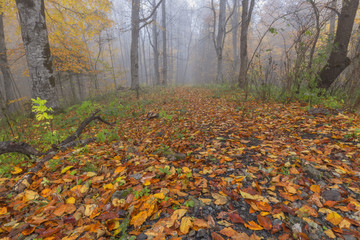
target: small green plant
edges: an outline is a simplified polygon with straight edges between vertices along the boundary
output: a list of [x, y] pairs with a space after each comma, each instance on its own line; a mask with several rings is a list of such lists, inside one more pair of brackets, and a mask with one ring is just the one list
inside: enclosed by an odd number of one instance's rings
[[58, 159], [51, 159], [50, 161], [49, 159], [48, 165], [49, 163], [49, 167], [51, 171], [55, 172], [60, 165], [60, 160]]
[[85, 166], [81, 169], [85, 172], [97, 172], [98, 169], [97, 168], [94, 164], [90, 162], [86, 162]]
[[165, 166], [164, 168], [159, 168], [159, 171], [167, 175], [171, 175], [170, 168], [169, 166]]
[[135, 198], [140, 198], [144, 196], [148, 196], [150, 192], [150, 189], [149, 189], [146, 187], [144, 188], [140, 191], [135, 191]]
[[159, 114], [160, 118], [162, 118], [168, 121], [171, 121], [173, 117], [173, 114], [170, 115], [165, 112], [167, 111], [161, 110]]
[[51, 181], [44, 177], [42, 180], [41, 184], [45, 186], [49, 186], [51, 183]]
[[47, 101], [46, 99], [43, 100], [38, 97], [36, 98], [38, 99], [31, 99], [33, 104], [32, 105], [32, 112], [35, 113], [35, 117], [37, 121], [41, 122], [41, 124], [36, 126], [40, 126], [44, 124], [47, 126], [51, 133], [53, 132], [52, 127], [53, 114], [52, 116], [51, 112], [53, 112], [53, 109], [51, 107], [47, 107], [46, 105]]
[[187, 207], [194, 207], [194, 201], [193, 200], [189, 200], [187, 201], [183, 204]]

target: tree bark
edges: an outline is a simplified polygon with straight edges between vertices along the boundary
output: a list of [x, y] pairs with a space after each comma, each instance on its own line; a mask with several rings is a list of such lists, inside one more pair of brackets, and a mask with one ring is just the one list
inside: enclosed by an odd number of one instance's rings
[[140, 20], [140, 0], [132, 0], [132, 7], [131, 24], [132, 28], [131, 33], [131, 89], [138, 91], [139, 89], [139, 59], [138, 52], [139, 42]]
[[[238, 81], [239, 82], [239, 86], [244, 88], [247, 89], [248, 85], [247, 75], [248, 67], [248, 30], [252, 15], [253, 9], [255, 4], [255, 0], [242, 0], [242, 21], [241, 26], [240, 47], [240, 69]], [[249, 1], [251, 1], [250, 4], [250, 8], [249, 5]]]
[[15, 106], [16, 105], [8, 103], [12, 100], [16, 99], [14, 89], [12, 85], [12, 81], [13, 81], [10, 68], [8, 62], [6, 48], [5, 35], [4, 31], [3, 18], [3, 13], [1, 13], [0, 16], [0, 68], [3, 76], [4, 82], [4, 90], [5, 104], [6, 108], [9, 112], [13, 112], [15, 110]]
[[232, 35], [233, 51], [234, 69], [235, 72], [238, 71], [239, 62], [238, 43], [238, 34], [239, 22], [238, 24], [239, 18], [239, 12], [238, 1], [240, 0], [233, 0], [233, 4], [236, 9], [234, 11], [231, 22], [232, 26]]
[[343, 1], [343, 5], [341, 11], [338, 22], [337, 29], [334, 41], [334, 46], [331, 52], [328, 60], [326, 64], [319, 74], [320, 80], [318, 83], [318, 88], [329, 89], [331, 85], [337, 78], [349, 65], [351, 61], [347, 56], [348, 47], [350, 40], [351, 36], [357, 9], [359, 4], [359, 0], [349, 0], [347, 1]]
[[335, 9], [336, 10], [337, 6], [337, 0], [332, 0], [331, 3], [331, 8], [333, 8], [334, 9], [331, 13], [330, 19], [329, 34], [329, 39], [332, 41], [334, 37], [335, 31], [336, 16], [336, 12], [334, 11]]
[[167, 37], [166, 18], [166, 0], [163, 0], [162, 3], [162, 28], [163, 26], [162, 32], [163, 50], [163, 80], [162, 84], [165, 85], [167, 85], [167, 46]]
[[53, 71], [50, 48], [46, 24], [44, 0], [16, 0], [16, 3], [19, 14], [22, 37], [24, 44], [29, 71], [32, 84], [32, 97], [35, 98], [39, 97], [39, 98], [47, 100], [47, 106], [55, 109], [59, 107], [56, 95], [55, 86], [55, 79], [53, 75]]
[[[159, 58], [158, 41], [157, 18], [157, 12], [156, 10], [153, 16], [153, 21], [152, 30], [153, 38], [153, 42], [152, 47], [153, 45], [154, 63], [154, 70], [155, 84], [158, 85], [160, 84], [160, 80], [159, 65]], [[156, 4], [155, 0], [153, 2], [153, 3], [154, 8]]]

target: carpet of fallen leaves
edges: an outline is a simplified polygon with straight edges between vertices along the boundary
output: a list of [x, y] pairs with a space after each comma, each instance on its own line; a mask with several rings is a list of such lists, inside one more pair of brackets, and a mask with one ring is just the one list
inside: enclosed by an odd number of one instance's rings
[[[360, 239], [360, 143], [358, 139], [359, 117], [351, 113], [331, 112], [327, 114], [311, 114], [300, 104], [265, 103], [258, 101], [241, 102], [236, 94], [219, 96], [209, 89], [195, 88], [175, 88], [153, 93], [148, 91], [142, 98], [148, 102], [143, 115], [114, 119], [121, 139], [107, 143], [91, 143], [87, 147], [58, 153], [54, 159], [61, 163], [55, 172], [48, 163], [36, 174], [33, 182], [24, 192], [17, 195], [9, 194], [22, 173], [9, 178], [0, 178], [0, 239], [218, 239]], [[89, 162], [94, 165], [96, 170], [83, 171]], [[160, 117], [150, 119], [146, 118], [160, 112]]]

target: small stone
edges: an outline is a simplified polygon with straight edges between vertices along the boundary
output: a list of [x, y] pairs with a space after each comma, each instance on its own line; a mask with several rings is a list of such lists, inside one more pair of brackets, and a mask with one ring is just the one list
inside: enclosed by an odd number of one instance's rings
[[188, 235], [190, 237], [196, 236], [194, 235], [196, 234], [195, 230], [191, 230]]
[[294, 224], [291, 229], [293, 229], [291, 230], [295, 233], [301, 233], [302, 231], [301, 224], [299, 223], [295, 224]]
[[307, 164], [303, 169], [303, 171], [309, 175], [309, 177], [315, 180], [320, 181], [322, 176], [322, 173], [318, 170], [312, 165], [311, 164]]
[[140, 180], [142, 178], [142, 174], [138, 173], [137, 174], [133, 174], [129, 176], [133, 178], [135, 178], [133, 179]]
[[333, 189], [331, 190], [327, 190], [322, 193], [322, 197], [327, 201], [341, 201], [342, 199], [341, 195], [340, 195], [339, 191]]
[[344, 239], [347, 240], [355, 240], [358, 238], [356, 238], [352, 235], [343, 235]]
[[186, 154], [182, 153], [176, 153], [175, 156], [177, 160], [181, 160], [186, 158]]
[[300, 195], [300, 196], [302, 199], [306, 199], [309, 195], [304, 191], [302, 191]]
[[196, 236], [198, 238], [202, 238], [207, 236], [207, 231], [204, 229], [199, 229]]
[[136, 240], [144, 240], [148, 239], [147, 235], [146, 235], [143, 233], [141, 233], [141, 234], [137, 236]]

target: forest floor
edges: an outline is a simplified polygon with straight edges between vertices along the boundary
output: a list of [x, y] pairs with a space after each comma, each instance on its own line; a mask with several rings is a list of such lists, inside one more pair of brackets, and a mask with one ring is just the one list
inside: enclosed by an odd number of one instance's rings
[[[113, 127], [93, 122], [86, 132], [88, 136], [97, 136], [97, 141], [86, 146], [57, 153], [33, 178], [33, 182], [23, 193], [13, 194], [14, 185], [34, 162], [26, 167], [21, 162], [7, 175], [0, 176], [0, 239], [223, 239], [360, 239], [360, 152], [359, 148], [360, 118], [355, 114], [330, 111], [325, 114], [306, 111], [306, 106], [299, 103], [285, 104], [253, 100], [244, 102], [239, 93], [205, 88], [168, 88], [144, 92], [138, 101], [132, 94], [105, 100], [96, 103], [103, 106], [101, 114], [107, 121], [117, 121]], [[84, 103], [59, 116], [70, 125], [63, 124], [62, 129], [72, 130], [86, 117]], [[34, 119], [21, 126], [26, 132]], [[40, 139], [42, 134], [36, 132], [26, 134]]]

